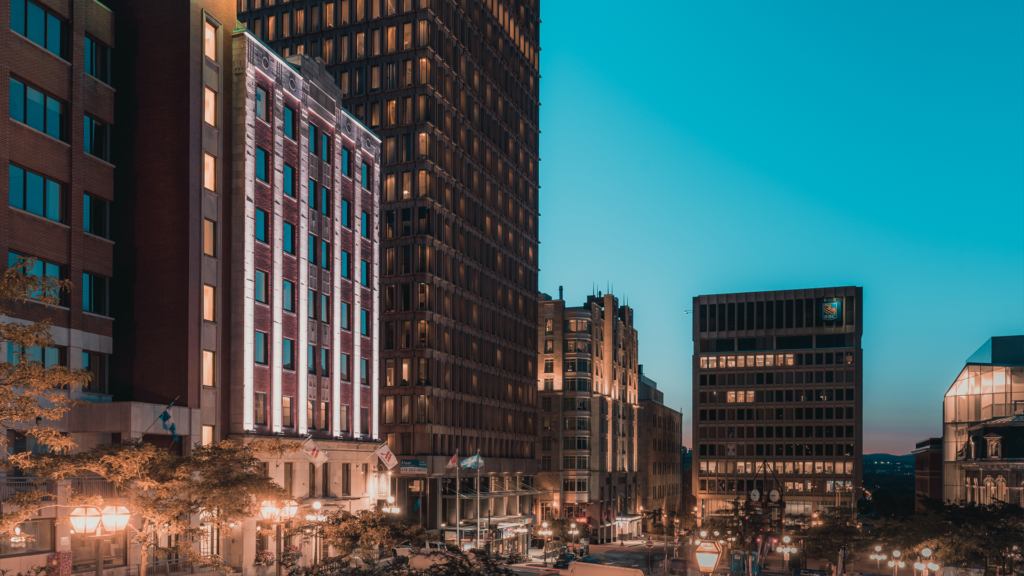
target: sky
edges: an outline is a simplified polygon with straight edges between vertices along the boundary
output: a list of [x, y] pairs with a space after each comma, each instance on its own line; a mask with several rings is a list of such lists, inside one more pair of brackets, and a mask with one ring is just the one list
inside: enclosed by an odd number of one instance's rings
[[692, 317], [684, 315], [697, 295], [854, 285], [864, 287], [864, 453], [909, 453], [917, 441], [941, 434], [941, 399], [968, 357], [992, 335], [1024, 334], [1024, 3], [1014, 0], [983, 2], [656, 2], [546, 0], [541, 3], [540, 290], [556, 297], [561, 285], [569, 305], [582, 305], [594, 286], [614, 285], [614, 293], [634, 307], [641, 365], [665, 393], [666, 404], [684, 411], [684, 445], [691, 445]]

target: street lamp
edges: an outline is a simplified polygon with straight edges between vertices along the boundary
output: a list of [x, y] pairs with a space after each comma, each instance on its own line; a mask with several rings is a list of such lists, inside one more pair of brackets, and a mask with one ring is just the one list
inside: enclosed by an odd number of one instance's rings
[[314, 556], [313, 558], [314, 564], [318, 564], [321, 550], [321, 545], [320, 541], [322, 530], [322, 522], [327, 518], [320, 511], [323, 505], [318, 501], [314, 501], [312, 505], [313, 513], [305, 516], [307, 521], [316, 523], [314, 530]]
[[578, 540], [577, 536], [579, 532], [575, 523], [572, 523], [569, 533], [573, 538], [574, 547], [574, 551], [576, 551], [578, 547]]
[[387, 506], [383, 507], [382, 511], [386, 513], [399, 514], [401, 509], [395, 504], [395, 500], [393, 496], [388, 496], [387, 501]]
[[893, 568], [893, 575], [898, 576], [898, 569], [905, 567], [905, 563], [900, 560], [901, 555], [900, 551], [896, 550], [892, 554], [893, 559], [888, 562], [889, 567]]
[[937, 572], [940, 567], [935, 563], [930, 561], [931, 559], [932, 551], [928, 548], [926, 548], [921, 551], [923, 557], [923, 561], [916, 562], [914, 567], [922, 572], [921, 576], [928, 576], [928, 571]]
[[261, 502], [260, 511], [260, 515], [263, 520], [275, 524], [276, 547], [277, 551], [276, 559], [277, 563], [276, 570], [276, 576], [282, 576], [282, 525], [292, 520], [297, 512], [298, 504], [293, 500], [280, 501], [282, 502], [268, 501]]
[[547, 555], [548, 541], [550, 536], [552, 532], [548, 527], [548, 523], [543, 521], [542, 525], [542, 529], [538, 531], [538, 534], [544, 538], [543, 556], [544, 558], [544, 566], [547, 567]]
[[880, 569], [880, 561], [886, 560], [887, 556], [881, 553], [881, 546], [875, 546], [875, 554], [870, 555], [870, 559], [876, 560], [876, 570]]
[[791, 539], [789, 536], [783, 536], [783, 546], [777, 547], [777, 552], [784, 554], [784, 560], [787, 564], [787, 567], [790, 559], [790, 554], [799, 551], [796, 547], [790, 545]]

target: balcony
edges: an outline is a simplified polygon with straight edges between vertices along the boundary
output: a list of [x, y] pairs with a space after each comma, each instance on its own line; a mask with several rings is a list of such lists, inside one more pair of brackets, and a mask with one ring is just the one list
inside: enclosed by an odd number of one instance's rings
[[0, 502], [6, 502], [18, 493], [36, 490], [43, 492], [45, 495], [43, 501], [52, 501], [56, 499], [57, 491], [57, 484], [55, 481], [32, 477], [7, 477], [0, 479]]

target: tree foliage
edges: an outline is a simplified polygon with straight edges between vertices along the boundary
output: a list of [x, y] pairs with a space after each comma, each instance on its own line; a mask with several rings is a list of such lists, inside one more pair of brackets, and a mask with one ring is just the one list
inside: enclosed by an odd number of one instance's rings
[[807, 554], [824, 556], [835, 565], [838, 561], [838, 552], [845, 546], [849, 552], [848, 561], [854, 561], [857, 557], [856, 553], [869, 544], [860, 538], [862, 534], [849, 509], [832, 507], [824, 511], [818, 512], [818, 519], [822, 523], [809, 529], [805, 538], [805, 546]]
[[[55, 345], [50, 333], [51, 322], [48, 318], [34, 322], [9, 321], [0, 323], [0, 343], [8, 343], [13, 349], [10, 363], [6, 357], [0, 364], [0, 447], [10, 456], [8, 430], [17, 430], [36, 442], [53, 450], [66, 450], [74, 447], [73, 440], [59, 432], [52, 424], [66, 415], [73, 403], [70, 394], [75, 387], [87, 384], [91, 377], [90, 372], [54, 365], [47, 368], [41, 352]], [[58, 306], [60, 292], [71, 290], [72, 282], [43, 275], [39, 270], [43, 264], [33, 259], [19, 258], [14, 265], [6, 269], [0, 281], [0, 317], [11, 317], [18, 303], [33, 303], [50, 308]], [[7, 468], [19, 465], [16, 458], [5, 462]]]
[[[142, 544], [141, 576], [145, 576], [145, 570], [151, 554], [158, 557], [171, 553], [195, 563], [220, 567], [220, 558], [201, 557], [194, 544], [203, 534], [205, 528], [226, 528], [231, 522], [239, 522], [258, 515], [260, 501], [285, 497], [282, 488], [264, 475], [259, 455], [280, 454], [288, 450], [282, 443], [267, 441], [240, 443], [226, 441], [195, 447], [184, 457], [140, 440], [130, 440], [117, 444], [104, 444], [77, 454], [59, 453], [35, 454], [21, 460], [22, 467], [38, 476], [56, 480], [85, 476], [100, 476], [116, 486], [119, 497], [118, 505], [126, 506], [138, 524], [129, 529], [133, 542]], [[0, 515], [0, 530], [7, 533], [35, 512], [53, 504], [40, 498], [34, 501], [24, 498], [15, 511]], [[88, 497], [67, 491], [68, 506], [101, 506], [97, 496]], [[158, 535], [171, 536], [177, 543], [168, 548], [158, 548], [154, 542]]]
[[377, 557], [380, 551], [390, 552], [391, 549], [407, 541], [416, 546], [422, 545], [429, 537], [424, 527], [406, 518], [383, 512], [382, 507], [378, 505], [371, 509], [361, 510], [354, 514], [345, 510], [331, 511], [324, 514], [322, 520], [301, 520], [293, 524], [288, 533], [307, 538], [317, 533], [326, 544], [333, 546], [343, 558], [350, 557], [356, 550], [360, 550], [363, 558]]

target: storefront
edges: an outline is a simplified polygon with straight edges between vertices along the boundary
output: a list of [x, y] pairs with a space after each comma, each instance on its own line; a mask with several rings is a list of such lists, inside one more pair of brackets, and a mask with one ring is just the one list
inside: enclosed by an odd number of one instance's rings
[[642, 535], [642, 516], [636, 515], [618, 515], [615, 522], [616, 534], [619, 540], [641, 539]]

